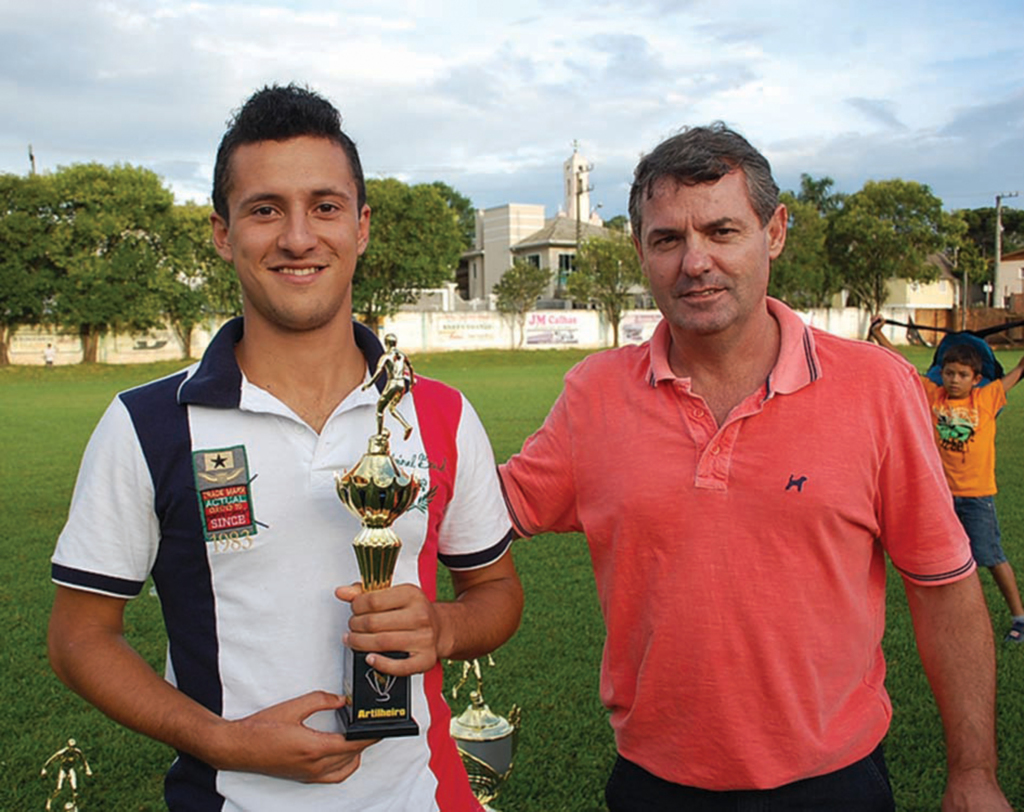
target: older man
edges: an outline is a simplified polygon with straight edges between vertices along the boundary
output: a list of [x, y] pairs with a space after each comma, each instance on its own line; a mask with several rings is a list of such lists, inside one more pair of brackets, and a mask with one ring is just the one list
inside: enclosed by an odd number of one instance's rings
[[740, 135], [718, 124], [686, 130], [662, 143], [638, 164], [629, 201], [634, 243], [663, 319], [647, 344], [595, 354], [573, 369], [545, 424], [501, 470], [507, 502], [520, 535], [581, 530], [588, 538], [607, 634], [601, 678], [601, 698], [610, 711], [619, 757], [606, 790], [610, 810], [740, 809], [889, 810], [894, 805], [880, 746], [891, 717], [882, 650], [887, 553], [903, 576], [925, 668], [943, 716], [948, 750], [947, 809], [1008, 809], [995, 778], [993, 641], [967, 540], [952, 511], [915, 371], [874, 347], [808, 328], [793, 311], [766, 295], [771, 262], [783, 251], [788, 221], [767, 161]]

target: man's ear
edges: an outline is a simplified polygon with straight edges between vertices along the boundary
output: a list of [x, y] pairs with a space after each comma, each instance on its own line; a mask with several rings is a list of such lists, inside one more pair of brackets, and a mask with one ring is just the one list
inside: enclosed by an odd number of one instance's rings
[[371, 209], [369, 205], [364, 204], [359, 216], [357, 243], [357, 252], [359, 256], [363, 255], [369, 243], [370, 231]]
[[769, 221], [767, 225], [769, 244], [769, 255], [772, 260], [776, 259], [781, 253], [785, 244], [788, 227], [788, 210], [784, 204], [779, 204]]
[[215, 212], [210, 215], [210, 220], [212, 232], [212, 239], [217, 252], [228, 264], [233, 263], [233, 252], [230, 243], [228, 239], [229, 227], [226, 221], [218, 214]]

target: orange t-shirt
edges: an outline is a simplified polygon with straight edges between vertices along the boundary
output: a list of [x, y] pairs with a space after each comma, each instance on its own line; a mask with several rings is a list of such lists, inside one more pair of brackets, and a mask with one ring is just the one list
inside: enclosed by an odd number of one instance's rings
[[995, 451], [996, 417], [1007, 401], [1003, 383], [998, 380], [984, 387], [975, 387], [967, 398], [949, 399], [945, 389], [922, 375], [922, 380], [929, 402], [946, 479], [954, 496], [969, 497], [990, 496], [997, 492], [995, 473]]

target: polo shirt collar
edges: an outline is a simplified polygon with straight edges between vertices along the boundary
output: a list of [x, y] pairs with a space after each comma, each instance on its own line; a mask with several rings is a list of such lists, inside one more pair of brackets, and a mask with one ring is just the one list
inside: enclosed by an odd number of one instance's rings
[[[812, 331], [795, 312], [778, 300], [768, 297], [767, 302], [768, 310], [780, 326], [780, 353], [768, 379], [768, 393], [786, 394], [794, 392], [818, 379], [821, 375], [821, 368], [816, 349]], [[648, 380], [652, 387], [663, 381], [673, 381], [678, 378], [672, 371], [668, 358], [671, 336], [667, 320], [663, 319], [656, 328], [649, 343], [649, 371]]]
[[[212, 340], [194, 373], [183, 382], [178, 391], [178, 401], [180, 405], [199, 405], [220, 408], [238, 408], [240, 404], [243, 378], [235, 356], [234, 348], [244, 333], [244, 320], [240, 316], [225, 323]], [[352, 321], [355, 343], [364, 356], [369, 369], [374, 370], [383, 351], [382, 346], [375, 333], [361, 323]], [[384, 380], [378, 380], [378, 388], [383, 386]]]

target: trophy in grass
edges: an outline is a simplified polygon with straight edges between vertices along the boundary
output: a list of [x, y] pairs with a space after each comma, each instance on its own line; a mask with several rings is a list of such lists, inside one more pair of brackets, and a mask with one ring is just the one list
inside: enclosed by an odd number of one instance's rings
[[[492, 712], [484, 700], [482, 672], [479, 660], [463, 662], [462, 676], [452, 690], [452, 696], [455, 700], [472, 672], [476, 681], [476, 689], [470, 692], [470, 704], [459, 716], [451, 720], [450, 733], [456, 743], [475, 796], [488, 812], [496, 812], [489, 805], [498, 795], [501, 788], [508, 779], [513, 768], [521, 720], [521, 711], [518, 705], [513, 705], [507, 719]], [[494, 667], [493, 658], [488, 654], [488, 665]]]
[[[412, 434], [412, 427], [397, 410], [398, 403], [414, 383], [412, 368], [406, 356], [397, 350], [395, 336], [385, 336], [386, 352], [382, 355], [372, 376], [363, 386], [364, 390], [384, 378], [376, 408], [377, 432], [369, 437], [368, 450], [350, 471], [335, 474], [337, 492], [344, 506], [361, 521], [362, 528], [353, 541], [364, 590], [371, 591], [390, 588], [401, 543], [391, 525], [415, 503], [420, 490], [419, 480], [403, 471], [390, 454], [390, 431], [384, 427], [385, 411], [390, 412], [403, 427], [405, 440]], [[344, 673], [346, 704], [339, 712], [345, 736], [351, 740], [417, 735], [420, 729], [412, 717], [408, 677], [397, 677], [379, 672], [366, 663], [367, 653], [346, 649]], [[408, 656], [405, 652], [384, 652], [385, 656], [398, 659]]]
[[45, 806], [45, 810], [52, 810], [53, 802], [62, 792], [66, 784], [71, 789], [71, 799], [65, 802], [62, 808], [66, 812], [79, 812], [79, 798], [78, 770], [81, 768], [85, 776], [92, 776], [92, 771], [82, 750], [78, 748], [75, 738], [69, 738], [65, 746], [49, 757], [41, 769], [40, 777], [46, 777], [50, 768], [56, 765], [57, 771], [55, 787], [48, 797]]

